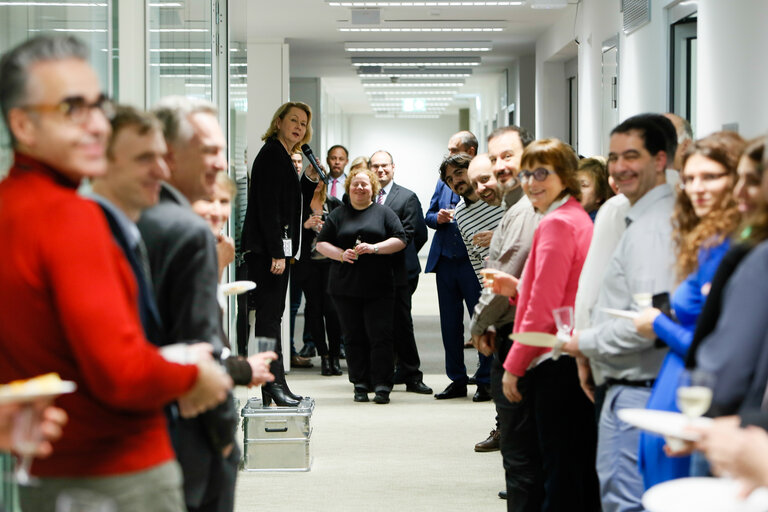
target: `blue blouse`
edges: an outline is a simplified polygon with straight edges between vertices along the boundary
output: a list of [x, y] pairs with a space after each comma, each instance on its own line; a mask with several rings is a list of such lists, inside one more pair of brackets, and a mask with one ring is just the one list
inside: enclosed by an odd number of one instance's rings
[[[679, 380], [684, 368], [685, 357], [692, 340], [697, 321], [707, 297], [709, 285], [723, 257], [730, 247], [730, 240], [726, 238], [720, 245], [700, 249], [698, 256], [698, 268], [679, 285], [672, 298], [671, 304], [679, 323], [675, 322], [663, 313], [657, 316], [653, 324], [655, 334], [668, 345], [670, 350], [663, 362], [647, 405], [647, 409], [670, 411], [679, 411], [676, 405], [676, 392]], [[663, 437], [643, 432], [640, 439], [639, 465], [646, 489], [658, 483], [689, 475], [690, 457], [682, 457], [668, 458], [663, 451], [664, 441]]]

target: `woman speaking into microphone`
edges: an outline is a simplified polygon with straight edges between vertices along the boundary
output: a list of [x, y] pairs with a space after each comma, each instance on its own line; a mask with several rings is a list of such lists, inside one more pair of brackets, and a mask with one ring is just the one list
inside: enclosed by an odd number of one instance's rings
[[[270, 369], [276, 380], [262, 388], [264, 402], [268, 405], [273, 401], [280, 406], [297, 406], [302, 397], [291, 392], [286, 383], [282, 357], [280, 328], [289, 278], [290, 258], [299, 257], [302, 228], [302, 210], [307, 207], [316, 185], [308, 176], [298, 176], [290, 156], [312, 138], [311, 122], [312, 114], [309, 106], [300, 102], [289, 102], [282, 105], [275, 113], [268, 129], [262, 137], [264, 144], [256, 157], [252, 168], [246, 215], [243, 226], [241, 242], [249, 275], [256, 285], [249, 298], [249, 309], [255, 312], [253, 331], [255, 336], [277, 339], [276, 351], [279, 356], [272, 364]], [[244, 353], [248, 341], [240, 339], [239, 348]]]

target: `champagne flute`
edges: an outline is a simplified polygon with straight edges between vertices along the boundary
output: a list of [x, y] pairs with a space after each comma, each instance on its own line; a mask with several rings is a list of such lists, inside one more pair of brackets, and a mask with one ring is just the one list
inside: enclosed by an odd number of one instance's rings
[[553, 349], [552, 359], [556, 361], [560, 357], [563, 344], [570, 339], [571, 332], [574, 326], [574, 308], [571, 306], [562, 307], [553, 309], [552, 312], [558, 331], [557, 335], [558, 343]]
[[[323, 218], [323, 210], [321, 209], [313, 209], [312, 212], [312, 216], [316, 217], [322, 220]], [[314, 231], [319, 233], [321, 230], [321, 226], [313, 226], [313, 228], [312, 228]]]
[[453, 223], [455, 222], [454, 216], [456, 205], [456, 203], [451, 203], [447, 206], [449, 207], [445, 210], [450, 213], [451, 218], [450, 222]]
[[677, 405], [681, 412], [691, 419], [694, 419], [703, 415], [708, 411], [711, 405], [715, 380], [714, 374], [701, 370], [685, 371], [680, 375], [677, 393]]
[[11, 438], [13, 449], [19, 456], [14, 474], [17, 485], [24, 486], [34, 485], [36, 481], [30, 474], [31, 465], [38, 446], [42, 439], [42, 434], [40, 425], [42, 420], [42, 410], [31, 403], [27, 403], [22, 406], [14, 417]]

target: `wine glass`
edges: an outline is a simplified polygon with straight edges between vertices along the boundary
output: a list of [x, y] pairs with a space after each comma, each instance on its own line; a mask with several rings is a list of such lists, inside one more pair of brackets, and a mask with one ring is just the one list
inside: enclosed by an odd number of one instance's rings
[[24, 486], [35, 485], [35, 480], [30, 473], [31, 464], [39, 444], [42, 440], [41, 424], [42, 418], [42, 410], [31, 403], [23, 405], [19, 410], [14, 417], [11, 438], [13, 450], [20, 456], [14, 472], [15, 479], [18, 485]]
[[[276, 339], [272, 338], [264, 337], [255, 337], [256, 347], [256, 352], [259, 353], [271, 351], [274, 351], [276, 347]], [[264, 362], [268, 365], [272, 362], [272, 359], [268, 358]]]
[[455, 222], [454, 213], [455, 213], [456, 203], [451, 203], [449, 204], [447, 209], [445, 210], [450, 213], [451, 218], [450, 222], [453, 223]]
[[[322, 209], [313, 209], [312, 212], [312, 216], [320, 218], [322, 221], [324, 214], [324, 213]], [[313, 226], [313, 228], [312, 228], [314, 231], [319, 233], [321, 230], [321, 226]]]
[[484, 280], [483, 284], [485, 288], [492, 289], [496, 270], [499, 270], [500, 260], [496, 260], [488, 258], [483, 259], [483, 267], [480, 272]]
[[710, 409], [715, 381], [714, 375], [708, 372], [696, 369], [691, 371], [685, 370], [680, 375], [677, 393], [677, 405], [681, 412], [691, 419], [699, 417], [706, 413]]
[[554, 347], [552, 356], [553, 360], [558, 360], [561, 354], [562, 345], [570, 339], [571, 332], [574, 326], [574, 308], [571, 306], [566, 306], [553, 309], [552, 312], [558, 331], [557, 335], [558, 341], [557, 345]]
[[56, 500], [56, 512], [117, 512], [115, 501], [108, 497], [88, 490], [80, 489], [72, 489], [61, 492]]

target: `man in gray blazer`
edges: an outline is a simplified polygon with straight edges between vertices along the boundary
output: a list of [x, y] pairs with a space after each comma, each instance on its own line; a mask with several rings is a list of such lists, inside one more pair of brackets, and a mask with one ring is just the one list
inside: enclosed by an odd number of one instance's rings
[[[159, 204], [143, 213], [138, 224], [147, 249], [157, 303], [163, 323], [163, 341], [168, 344], [193, 340], [211, 342], [215, 351], [221, 350], [226, 342], [223, 337], [220, 312], [216, 296], [218, 284], [216, 242], [207, 224], [189, 206], [193, 200], [212, 197], [216, 174], [226, 169], [226, 140], [217, 120], [217, 109], [209, 103], [179, 97], [170, 97], [160, 101], [154, 112], [161, 121], [168, 148], [167, 161], [171, 176], [162, 186]], [[234, 489], [240, 452], [233, 440], [237, 416], [231, 397], [217, 408], [193, 420], [180, 419], [177, 425], [174, 447], [184, 475], [184, 494], [188, 512], [226, 512], [234, 509]]]

